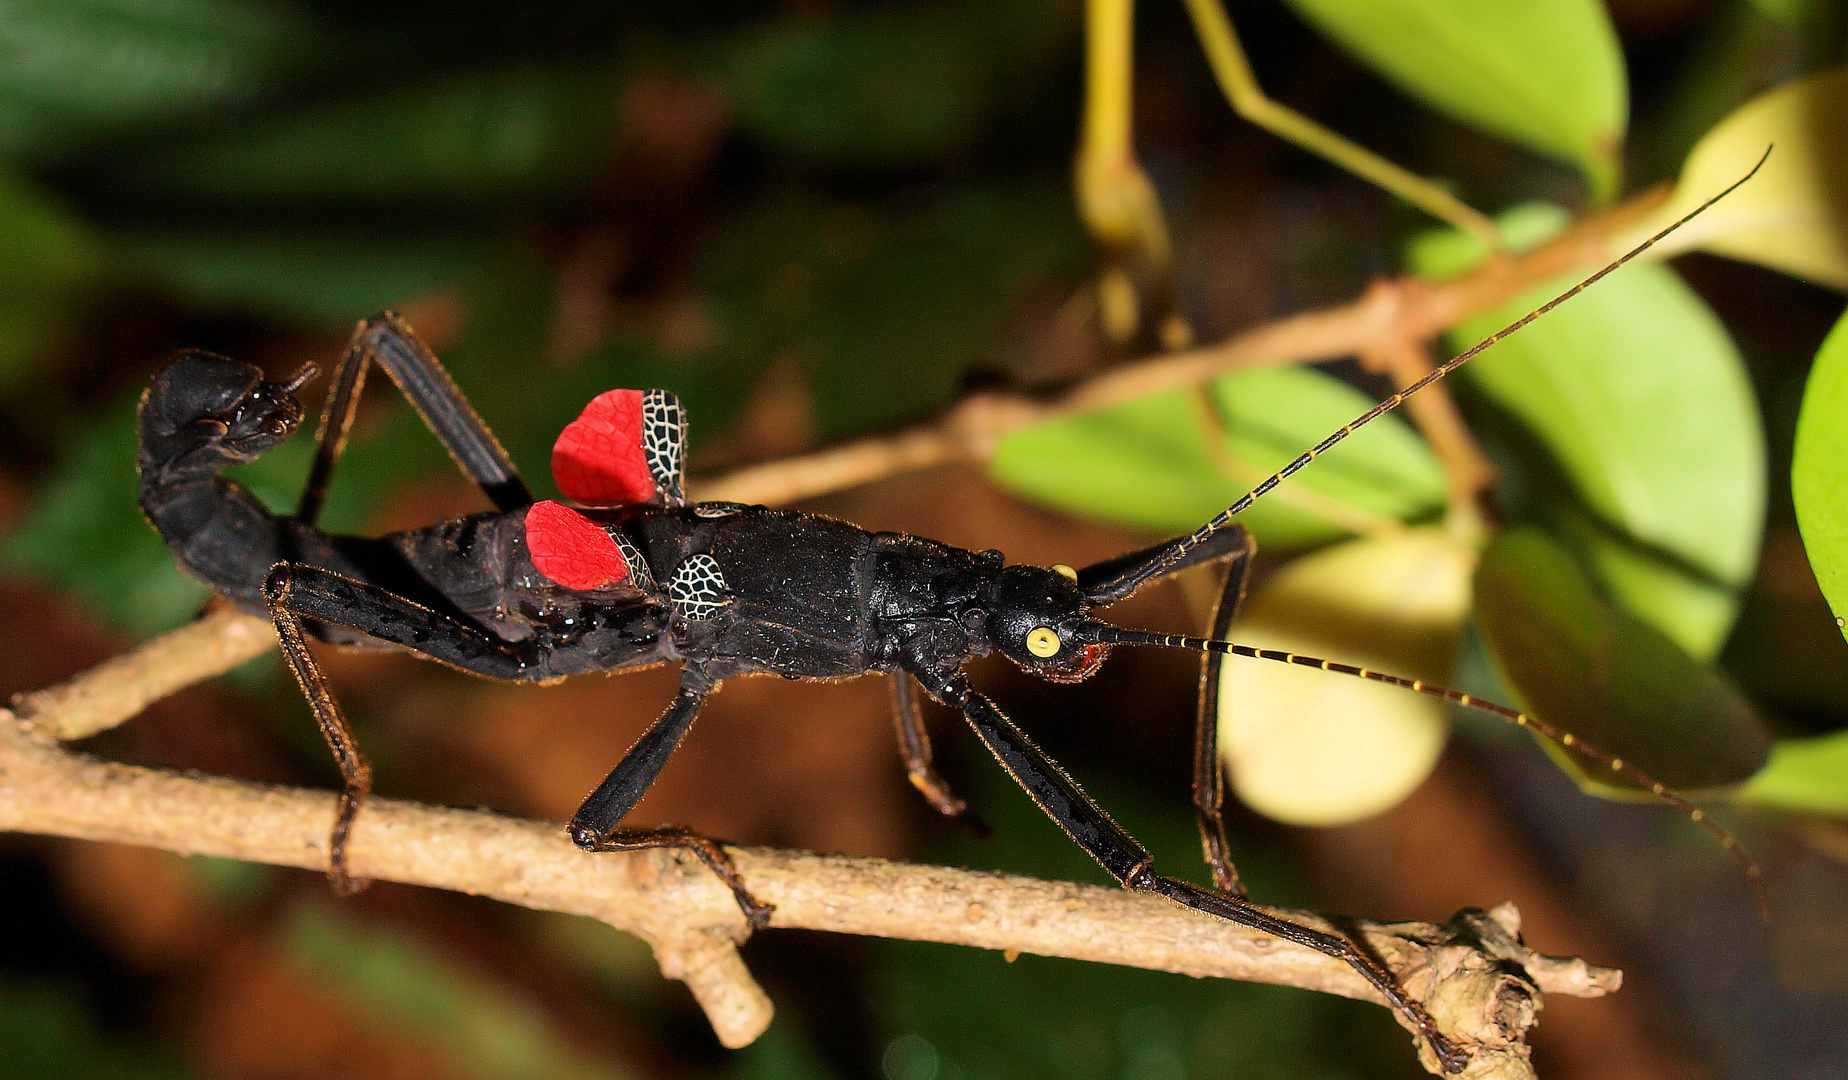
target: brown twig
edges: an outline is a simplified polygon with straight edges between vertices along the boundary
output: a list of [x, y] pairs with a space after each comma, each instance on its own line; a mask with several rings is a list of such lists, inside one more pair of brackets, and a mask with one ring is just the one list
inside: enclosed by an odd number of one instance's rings
[[1611, 210], [1585, 218], [1551, 242], [1515, 257], [1498, 257], [1467, 275], [1436, 285], [1411, 277], [1373, 284], [1359, 299], [1336, 307], [1295, 315], [1249, 330], [1215, 345], [1151, 358], [1103, 372], [1047, 399], [1012, 393], [984, 393], [965, 399], [936, 420], [906, 430], [738, 470], [694, 484], [700, 498], [780, 505], [906, 472], [961, 461], [985, 462], [1005, 435], [1034, 423], [1094, 411], [1164, 391], [1193, 386], [1233, 370], [1266, 365], [1315, 362], [1362, 354], [1384, 341], [1423, 344], [1468, 316], [1494, 308], [1532, 287], [1569, 272], [1585, 270], [1608, 262], [1632, 227], [1668, 198], [1667, 187], [1644, 193]]
[[[268, 622], [223, 609], [53, 688], [15, 698], [16, 713], [0, 709], [0, 828], [323, 870], [337, 795], [117, 764], [67, 750], [58, 739], [106, 731], [164, 693], [242, 663], [271, 638]], [[738, 868], [757, 895], [777, 906], [771, 925], [930, 941], [1289, 985], [1378, 1002], [1376, 994], [1351, 968], [1318, 953], [1177, 908], [1157, 898], [1112, 889], [945, 868], [757, 848], [732, 848]], [[725, 1045], [749, 1044], [768, 1025], [772, 1006], [735, 951], [747, 931], [731, 894], [701, 867], [665, 852], [589, 856], [572, 846], [559, 824], [375, 798], [366, 805], [347, 850], [355, 875], [483, 895], [533, 908], [592, 916], [647, 940], [666, 975], [686, 981]], [[1577, 960], [1542, 956], [1519, 944], [1517, 912], [1505, 904], [1491, 913], [1465, 911], [1446, 924], [1342, 922], [1398, 974], [1438, 1021], [1472, 1055], [1466, 1078], [1531, 1078], [1524, 1038], [1546, 992], [1594, 998], [1617, 988], [1621, 974]], [[1323, 916], [1287, 911], [1290, 918], [1326, 926]]]
[[[1428, 385], [1423, 392], [1407, 399], [1405, 407], [1416, 427], [1442, 463], [1446, 478], [1448, 510], [1445, 521], [1449, 527], [1468, 539], [1483, 532], [1484, 496], [1497, 479], [1497, 472], [1480, 449], [1443, 381]], [[1400, 392], [1431, 373], [1434, 367], [1425, 341], [1386, 338], [1359, 353], [1365, 369], [1389, 377]]]

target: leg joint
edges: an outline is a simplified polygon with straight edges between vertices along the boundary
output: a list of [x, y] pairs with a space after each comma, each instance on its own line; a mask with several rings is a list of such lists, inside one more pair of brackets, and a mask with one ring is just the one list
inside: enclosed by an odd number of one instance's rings
[[267, 603], [276, 604], [286, 600], [292, 591], [294, 583], [293, 567], [285, 561], [274, 565], [267, 574], [262, 586], [262, 594]]

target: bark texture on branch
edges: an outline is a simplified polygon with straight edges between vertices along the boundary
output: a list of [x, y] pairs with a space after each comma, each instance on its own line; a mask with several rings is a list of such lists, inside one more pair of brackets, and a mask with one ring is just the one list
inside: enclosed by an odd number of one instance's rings
[[[260, 651], [271, 631], [265, 621], [223, 609], [59, 686], [16, 697], [13, 710], [0, 710], [0, 828], [324, 870], [335, 794], [117, 764], [66, 749], [58, 740], [107, 730], [162, 694], [231, 667]], [[754, 893], [777, 907], [770, 925], [949, 943], [1295, 986], [1377, 1002], [1377, 994], [1349, 967], [1315, 952], [1182, 909], [1158, 898], [1103, 887], [874, 860], [737, 846], [731, 853]], [[726, 1046], [745, 1046], [768, 1026], [773, 1008], [735, 951], [747, 931], [732, 895], [699, 865], [663, 851], [591, 856], [572, 846], [560, 824], [373, 798], [361, 814], [347, 852], [356, 875], [471, 893], [535, 908], [590, 916], [646, 939], [666, 975], [686, 981]], [[1546, 992], [1593, 998], [1616, 989], [1621, 973], [1573, 959], [1541, 956], [1519, 944], [1517, 912], [1505, 904], [1491, 912], [1464, 911], [1445, 924], [1341, 921], [1334, 925], [1376, 951], [1472, 1058], [1464, 1077], [1531, 1078], [1525, 1039]], [[1332, 925], [1319, 914], [1278, 912], [1311, 925]]]

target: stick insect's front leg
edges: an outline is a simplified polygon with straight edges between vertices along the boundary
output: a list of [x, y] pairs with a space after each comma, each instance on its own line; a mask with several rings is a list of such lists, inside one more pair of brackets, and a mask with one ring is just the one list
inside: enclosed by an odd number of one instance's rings
[[938, 700], [962, 710], [968, 722], [1004, 767], [1046, 813], [1128, 890], [1158, 894], [1180, 905], [1317, 950], [1352, 966], [1411, 1024], [1450, 1073], [1462, 1070], [1469, 1057], [1446, 1038], [1421, 1004], [1409, 996], [1392, 973], [1346, 938], [1279, 918], [1239, 897], [1227, 896], [1154, 873], [1152, 857], [1143, 846], [1107, 816], [1073, 780], [987, 699], [973, 690], [959, 670], [933, 676], [920, 674], [920, 683]]
[[318, 518], [332, 474], [344, 447], [363, 389], [368, 360], [378, 361], [460, 467], [501, 511], [527, 506], [534, 500], [510, 459], [429, 348], [396, 314], [386, 313], [360, 323], [331, 379], [317, 437], [315, 459], [295, 518], [311, 526]]
[[731, 859], [714, 840], [682, 828], [620, 829], [620, 823], [646, 793], [682, 740], [714, 684], [689, 663], [683, 670], [680, 691], [661, 718], [648, 730], [574, 814], [568, 830], [576, 845], [591, 852], [633, 851], [667, 847], [689, 851], [699, 858], [732, 892], [753, 931], [767, 926], [774, 907], [756, 899], [748, 890]]
[[[1225, 656], [1209, 651], [1203, 655], [1194, 749], [1192, 791], [1205, 860], [1211, 869], [1217, 888], [1231, 896], [1243, 899], [1247, 894], [1231, 861], [1222, 817], [1224, 772], [1216, 750], [1220, 699], [1219, 689]], [[1239, 529], [1241, 545], [1230, 557], [1226, 577], [1210, 624], [1209, 637], [1224, 640], [1243, 600], [1250, 562], [1254, 547], [1247, 533]]]
[[966, 801], [954, 795], [947, 783], [934, 767], [931, 743], [923, 724], [912, 675], [900, 669], [892, 674], [892, 686], [895, 731], [910, 782], [941, 817], [962, 820], [972, 832], [981, 837], [989, 836], [990, 830], [980, 817], [969, 810]]
[[371, 786], [371, 770], [333, 693], [307, 646], [303, 618], [339, 625], [412, 649], [449, 664], [492, 677], [515, 679], [533, 677], [536, 668], [522, 647], [493, 638], [449, 616], [431, 610], [381, 588], [311, 566], [284, 563], [273, 568], [264, 585], [264, 595], [288, 665], [309, 702], [342, 775], [343, 787], [330, 840], [328, 875], [337, 893], [352, 894], [365, 888], [367, 881], [351, 877], [346, 868], [345, 849], [352, 826]]

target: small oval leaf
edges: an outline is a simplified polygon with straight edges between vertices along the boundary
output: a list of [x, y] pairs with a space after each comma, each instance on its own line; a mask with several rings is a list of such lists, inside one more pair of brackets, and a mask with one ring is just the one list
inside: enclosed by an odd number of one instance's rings
[[[1220, 684], [1219, 748], [1235, 792], [1252, 808], [1279, 821], [1307, 825], [1338, 825], [1370, 817], [1398, 803], [1427, 776], [1446, 740], [1448, 708], [1443, 702], [1398, 688], [1304, 667], [1233, 656], [1226, 661]], [[1298, 559], [1255, 593], [1232, 633], [1239, 642], [1330, 659], [1436, 682], [1447, 680], [1461, 622], [1467, 614], [1476, 553], [1438, 530], [1419, 528], [1353, 541]]]
[[1751, 100], [1707, 133], [1688, 156], [1671, 200], [1637, 227], [1634, 236], [1615, 245], [1622, 246], [1667, 226], [1748, 173], [1768, 149], [1772, 152], [1751, 180], [1666, 238], [1651, 253], [1657, 257], [1698, 249], [1765, 266], [1848, 292], [1848, 69], [1793, 80]]
[[1817, 580], [1840, 628], [1847, 622], [1848, 610], [1848, 315], [1842, 317], [1817, 353], [1807, 382], [1796, 432], [1792, 471], [1792, 492], [1800, 533]]
[[1579, 166], [1600, 202], [1617, 193], [1628, 104], [1623, 56], [1604, 5], [1598, 0], [1525, 0], [1519, 3], [1486, 3], [1481, 0], [1289, 0], [1294, 9], [1405, 92], [1458, 119]]
[[[990, 476], [1013, 491], [1069, 511], [1154, 531], [1177, 532], [1192, 529], [1242, 496], [1271, 473], [1370, 406], [1371, 402], [1348, 385], [1314, 369], [1268, 366], [1216, 379], [1211, 397], [1218, 410], [1217, 433], [1208, 431], [1202, 402], [1185, 392], [1164, 393], [1103, 411], [1037, 425], [1006, 437], [989, 461]], [[1385, 417], [1355, 434], [1252, 507], [1241, 519], [1268, 549], [1301, 546], [1435, 513], [1444, 503], [1444, 474], [1428, 447], [1397, 417]]]
[[[1688, 792], [1733, 785], [1755, 774], [1767, 760], [1770, 740], [1748, 702], [1732, 683], [1714, 669], [1698, 664], [1660, 632], [1602, 602], [1570, 555], [1543, 534], [1533, 529], [1511, 529], [1500, 535], [1484, 555], [1476, 576], [1476, 616], [1499, 676], [1531, 714], [1639, 767], [1669, 786]], [[1608, 773], [1591, 780], [1581, 760], [1552, 747], [1585, 789], [1599, 795], [1629, 796], [1634, 789], [1609, 783]]]

